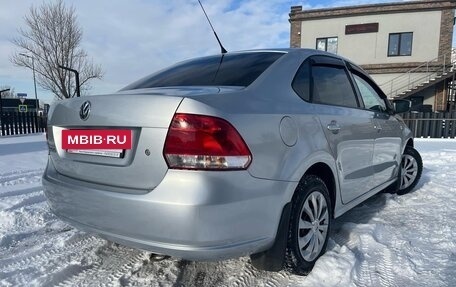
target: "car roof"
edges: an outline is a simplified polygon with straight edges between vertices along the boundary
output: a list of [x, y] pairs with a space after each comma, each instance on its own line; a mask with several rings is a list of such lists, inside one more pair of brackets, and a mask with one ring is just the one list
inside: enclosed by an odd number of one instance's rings
[[231, 51], [227, 53], [230, 54], [249, 53], [256, 52], [260, 53], [263, 52], [273, 52], [291, 54], [299, 54], [307, 56], [316, 55], [323, 55], [338, 58], [346, 61], [352, 64], [356, 65], [351, 60], [339, 55], [319, 50], [307, 48], [271, 48], [267, 49], [251, 49], [249, 50]]

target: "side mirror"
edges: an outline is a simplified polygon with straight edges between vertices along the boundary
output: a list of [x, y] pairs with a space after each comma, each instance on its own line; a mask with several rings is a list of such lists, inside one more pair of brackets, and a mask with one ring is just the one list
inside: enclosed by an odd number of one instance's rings
[[411, 101], [402, 99], [397, 99], [392, 101], [394, 110], [394, 113], [404, 113], [410, 111], [412, 103]]

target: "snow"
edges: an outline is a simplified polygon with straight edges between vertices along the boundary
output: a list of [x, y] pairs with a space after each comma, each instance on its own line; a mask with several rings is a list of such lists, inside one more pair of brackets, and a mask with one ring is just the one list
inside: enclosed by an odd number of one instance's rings
[[92, 285], [127, 286], [448, 286], [456, 286], [456, 140], [432, 139], [416, 139], [416, 146], [422, 155], [424, 164], [423, 176], [415, 191], [403, 196], [384, 194], [377, 195], [347, 213], [335, 221], [328, 247], [327, 253], [318, 260], [312, 272], [306, 277], [295, 276], [286, 271], [275, 273], [254, 270], [247, 257], [219, 262], [190, 262], [172, 258], [157, 262], [150, 260], [150, 253], [118, 245], [74, 229], [59, 220], [49, 212], [41, 186], [41, 175], [44, 170], [47, 158], [47, 150], [44, 134], [29, 136], [0, 138], [0, 286], [88, 286]]

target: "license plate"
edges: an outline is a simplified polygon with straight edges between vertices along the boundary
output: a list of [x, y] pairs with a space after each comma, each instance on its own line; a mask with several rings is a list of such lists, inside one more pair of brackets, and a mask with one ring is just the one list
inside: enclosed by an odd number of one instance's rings
[[117, 150], [108, 149], [110, 150], [98, 150], [92, 149], [88, 150], [72, 149], [67, 149], [67, 153], [76, 154], [90, 155], [106, 157], [121, 158], [123, 157], [124, 152], [125, 151], [121, 149]]
[[99, 130], [93, 129], [89, 130], [75, 129], [62, 130], [62, 149], [67, 150], [78, 151], [77, 153], [81, 153], [80, 151], [84, 151], [87, 155], [89, 150], [91, 154], [103, 155], [111, 151], [114, 155], [120, 151], [127, 150], [132, 148], [132, 130], [117, 130], [113, 129], [109, 130]]

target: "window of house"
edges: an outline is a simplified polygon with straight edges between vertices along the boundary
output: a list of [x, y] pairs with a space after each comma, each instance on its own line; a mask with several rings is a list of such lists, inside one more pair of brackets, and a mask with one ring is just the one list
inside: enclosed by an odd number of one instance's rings
[[313, 81], [312, 100], [315, 103], [326, 104], [349, 107], [358, 107], [358, 103], [354, 91], [344, 68], [340, 67], [324, 66], [320, 66], [312, 66], [312, 77]]
[[338, 38], [336, 37], [329, 37], [325, 38], [317, 38], [316, 41], [316, 48], [317, 50], [326, 51], [332, 53], [337, 54]]
[[412, 50], [413, 33], [411, 32], [407, 32], [405, 33], [390, 33], [389, 35], [388, 52], [388, 56], [411, 56]]

